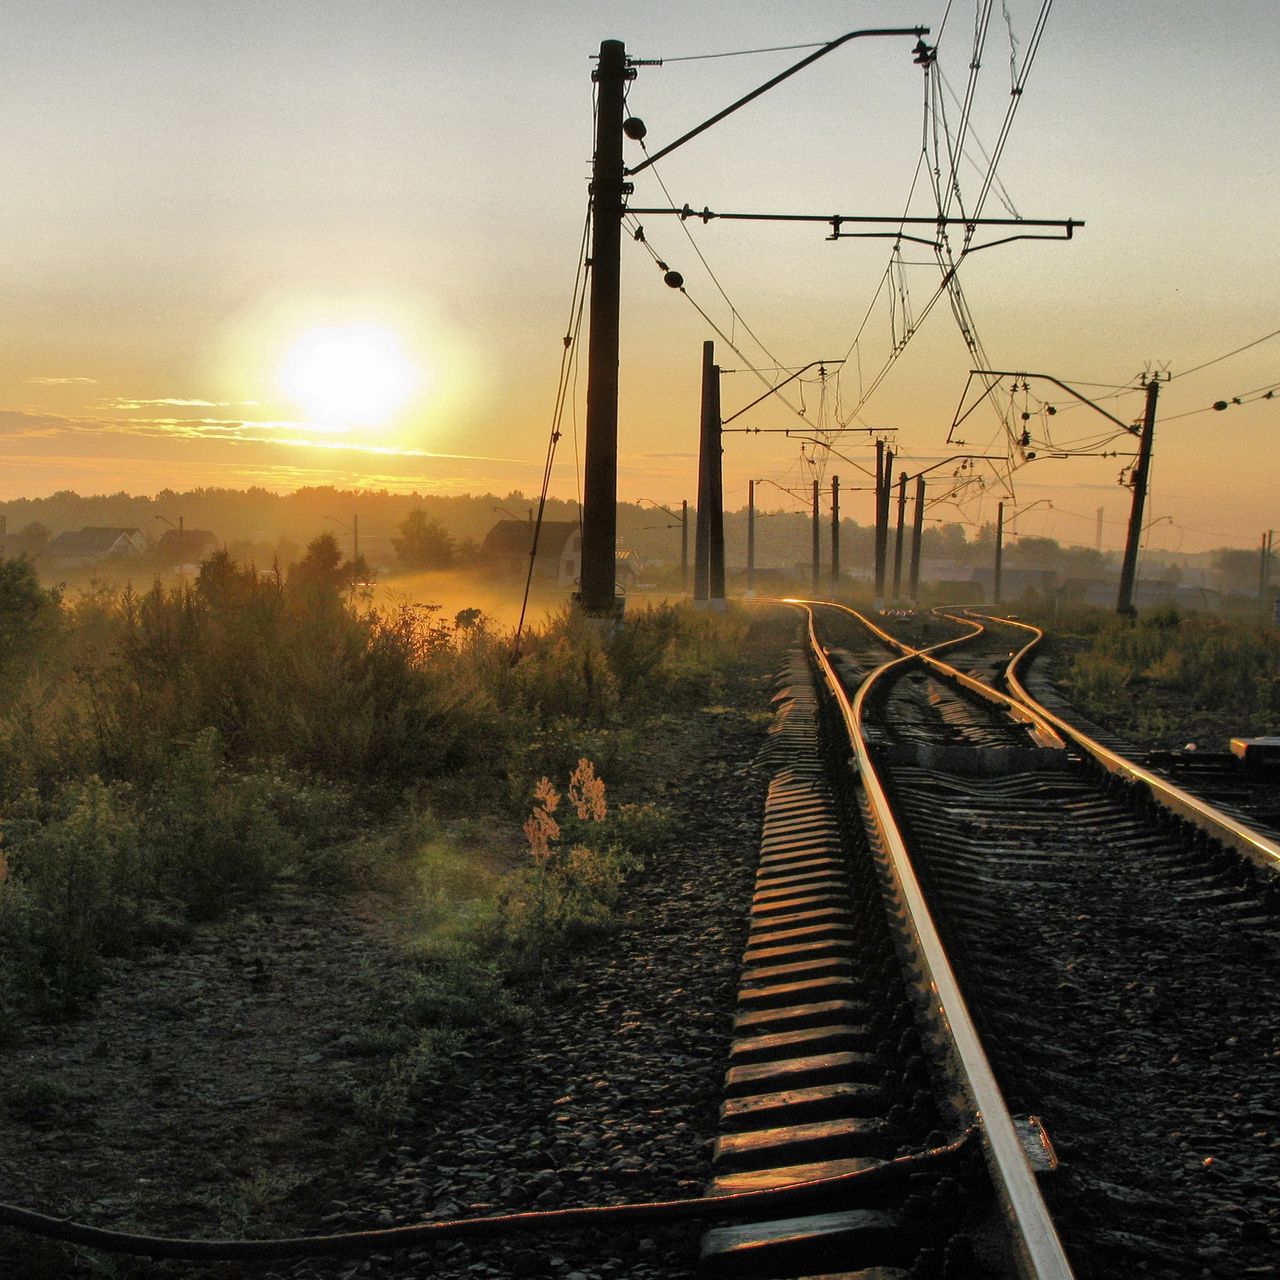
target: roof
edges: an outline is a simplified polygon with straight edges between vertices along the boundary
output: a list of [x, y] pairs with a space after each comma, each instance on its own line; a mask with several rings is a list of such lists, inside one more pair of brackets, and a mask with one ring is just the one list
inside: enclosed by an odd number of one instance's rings
[[[534, 526], [532, 522], [516, 520], [505, 520], [497, 522], [486, 536], [481, 548], [481, 554], [491, 557], [530, 556]], [[538, 548], [540, 555], [553, 555], [558, 556], [571, 536], [579, 533], [578, 521], [543, 521], [539, 535]]]
[[62, 556], [105, 557], [118, 549], [122, 539], [134, 550], [140, 550], [144, 541], [143, 534], [137, 528], [114, 527], [86, 527], [78, 531], [65, 531], [55, 536], [43, 549], [46, 555]]

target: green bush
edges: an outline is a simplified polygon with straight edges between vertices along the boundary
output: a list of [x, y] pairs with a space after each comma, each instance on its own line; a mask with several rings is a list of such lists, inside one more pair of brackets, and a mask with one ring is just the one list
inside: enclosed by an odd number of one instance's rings
[[72, 1010], [96, 988], [103, 954], [126, 943], [143, 917], [148, 878], [137, 824], [127, 792], [93, 777], [65, 789], [54, 817], [47, 821], [12, 819], [5, 825], [9, 875], [0, 888], [0, 942], [4, 962], [23, 972], [26, 991], [6, 997], [11, 1007], [19, 998], [36, 1006], [64, 1012]]

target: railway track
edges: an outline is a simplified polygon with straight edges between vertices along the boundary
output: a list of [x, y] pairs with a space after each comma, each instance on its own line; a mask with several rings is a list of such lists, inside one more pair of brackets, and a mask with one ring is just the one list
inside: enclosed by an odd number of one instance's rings
[[[894, 1208], [915, 1254], [897, 1238], [893, 1263], [909, 1275], [1272, 1276], [1280, 1215], [1280, 1017], [1280, 927], [1265, 841], [1229, 817], [1193, 815], [1174, 793], [1158, 792], [1126, 761], [1102, 766], [1046, 707], [1011, 709], [985, 683], [1008, 661], [1009, 638], [968, 623], [969, 657], [959, 660], [966, 636], [955, 633], [923, 656], [888, 658], [911, 648], [853, 614], [818, 609], [832, 680], [858, 692], [841, 717], [861, 728], [856, 799], [870, 834], [870, 863], [855, 834], [844, 836], [854, 881], [865, 885], [870, 864], [890, 906], [886, 918], [911, 976], [849, 1003], [910, 1005], [914, 1015], [887, 1076], [899, 1078], [888, 1107], [911, 1111], [916, 1126], [884, 1131], [894, 1140], [932, 1144], [975, 1119], [982, 1124], [983, 1168], [971, 1166], [942, 1238], [921, 1236], [919, 1219]], [[1061, 1232], [1065, 1256], [1052, 1262], [1030, 1257], [1019, 1241], [1019, 1214], [994, 1152], [997, 1102], [978, 1103], [949, 1034], [972, 1012], [972, 1036], [994, 1064], [993, 1088], [1022, 1116], [1042, 1115], [1063, 1167], [1031, 1177], [1032, 1199], [1043, 1197], [1042, 1231]], [[826, 1251], [795, 1222], [709, 1235], [709, 1266], [726, 1275], [872, 1274], [886, 1259], [859, 1251], [854, 1235]], [[788, 931], [829, 927], [865, 940], [873, 907], [848, 920], [838, 915], [846, 890], [826, 865], [787, 872], [767, 838], [752, 928]], [[748, 950], [742, 1008], [775, 982], [778, 1016], [829, 1020], [813, 993], [783, 994], [781, 988], [815, 960], [774, 954], [759, 964], [764, 933]], [[789, 805], [811, 802], [809, 766], [802, 777], [779, 782], [778, 836], [802, 865], [813, 859]], [[785, 1133], [807, 1123], [774, 1108], [752, 1174], [756, 1186], [786, 1175]], [[935, 919], [947, 959], [941, 983], [914, 938], [916, 893], [920, 917]], [[763, 1031], [744, 1012], [738, 1024], [737, 1056]], [[932, 1017], [951, 980], [964, 1015]], [[1040, 1132], [1024, 1120], [1019, 1151], [1037, 1150]], [[844, 959], [854, 974], [877, 965], [862, 954]], [[781, 1075], [798, 1044], [777, 1043]], [[833, 1136], [824, 1156], [837, 1161], [847, 1149]]]
[[[819, 697], [807, 659], [793, 660], [776, 731], [778, 770], [770, 790], [712, 1186], [714, 1194], [847, 1176], [900, 1160], [912, 1171], [908, 1179], [861, 1198], [840, 1192], [823, 1211], [787, 1217], [767, 1214], [716, 1227], [703, 1238], [703, 1272], [715, 1276], [971, 1277], [1072, 1275], [1037, 1185], [1033, 1162], [1049, 1163], [1048, 1148], [1034, 1119], [1009, 1117], [901, 841], [879, 795], [869, 796], [866, 742], [842, 740], [840, 768], [824, 759], [822, 721], [834, 718], [841, 729], [857, 720], [843, 687], [884, 662], [885, 637], [872, 635], [822, 670], [838, 701], [832, 707]], [[1044, 750], [1025, 725], [999, 726], [989, 711], [977, 716], [949, 715], [937, 688], [909, 694], [906, 703], [930, 708], [964, 746]], [[843, 760], [851, 749], [861, 754], [863, 787], [856, 790]], [[902, 739], [921, 746], [925, 728], [915, 720]], [[954, 1143], [966, 1132], [975, 1136], [958, 1151]]]

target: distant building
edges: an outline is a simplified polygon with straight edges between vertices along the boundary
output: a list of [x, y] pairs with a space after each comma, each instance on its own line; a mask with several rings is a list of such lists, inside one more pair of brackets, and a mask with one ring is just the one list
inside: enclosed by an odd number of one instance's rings
[[[539, 531], [534, 579], [543, 582], [554, 582], [557, 586], [570, 587], [577, 584], [581, 573], [581, 537], [578, 521], [544, 521]], [[522, 575], [528, 572], [535, 526], [532, 521], [502, 520], [493, 526], [481, 545], [480, 560], [505, 574]]]
[[[1054, 570], [1002, 567], [1001, 578], [1001, 599], [1006, 602], [1019, 599], [1029, 592], [1037, 592], [1051, 600], [1057, 584], [1057, 574]], [[971, 581], [981, 585], [983, 601], [992, 602], [994, 597], [994, 565], [974, 568], [970, 575]]]
[[65, 531], [55, 536], [44, 548], [43, 556], [65, 567], [87, 566], [115, 557], [132, 557], [141, 555], [146, 549], [146, 537], [137, 528], [109, 527], [86, 527], [77, 532]]
[[[580, 526], [577, 521], [544, 521], [539, 532], [534, 579], [539, 582], [569, 589], [580, 585], [582, 555]], [[486, 536], [480, 548], [480, 560], [505, 575], [522, 576], [528, 573], [534, 526], [533, 521], [505, 520], [497, 523]], [[618, 551], [615, 563], [615, 580], [623, 592], [634, 588], [639, 581], [642, 565], [634, 551]]]

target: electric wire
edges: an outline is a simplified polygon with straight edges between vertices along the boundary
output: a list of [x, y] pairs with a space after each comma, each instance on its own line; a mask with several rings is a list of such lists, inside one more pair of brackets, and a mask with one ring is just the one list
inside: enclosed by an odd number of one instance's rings
[[792, 51], [819, 48], [830, 42], [817, 42], [815, 43], [798, 44], [697, 55], [688, 55], [656, 59], [659, 66], [670, 63], [744, 56], [784, 51]]
[[1172, 376], [1169, 381], [1187, 376], [1239, 354], [1275, 337], [1280, 336], [1280, 328], [1240, 347]]
[[[521, 642], [533, 580], [539, 538], [545, 512], [556, 449], [562, 433], [561, 426], [570, 386], [576, 383], [578, 337], [580, 333], [586, 298], [592, 201], [588, 199], [572, 293], [568, 325], [564, 338], [557, 388], [545, 460], [537, 514], [532, 533], [529, 562], [518, 622], [513, 638], [511, 661], [513, 665], [519, 660]], [[578, 507], [580, 521], [582, 506], [580, 501]]]
[[[693, 297], [682, 283], [677, 290], [725, 344], [759, 380], [768, 390], [774, 390], [777, 381], [771, 381], [741, 348], [731, 333], [727, 333]], [[641, 244], [659, 268], [665, 271], [668, 266], [649, 241], [643, 227], [633, 215], [627, 212], [624, 216], [624, 224], [632, 230], [632, 240]], [[784, 404], [802, 421], [806, 421], [803, 411], [782, 393], [776, 393], [779, 400]], [[769, 352], [744, 322], [743, 326], [769, 358], [773, 368], [781, 367], [778, 359]], [[721, 290], [733, 316], [739, 316], [736, 310]]]
[[[686, 238], [715, 287], [729, 308], [735, 324], [741, 320], [743, 327], [765, 356], [776, 364], [781, 363], [745, 321], [721, 284], [716, 274], [705, 257], [690, 230], [686, 219], [679, 218], [680, 226]], [[670, 207], [674, 212], [678, 208], [656, 165], [650, 165], [651, 169]], [[641, 147], [647, 156], [648, 152], [641, 139]]]

